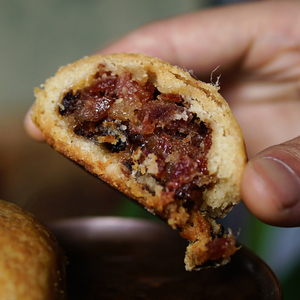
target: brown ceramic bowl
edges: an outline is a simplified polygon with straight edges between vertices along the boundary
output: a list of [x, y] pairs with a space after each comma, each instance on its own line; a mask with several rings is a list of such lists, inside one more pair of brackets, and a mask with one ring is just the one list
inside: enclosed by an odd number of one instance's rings
[[282, 294], [279, 282], [272, 270], [258, 257], [243, 246], [233, 257], [228, 265], [214, 269], [208, 269], [190, 272], [185, 271], [183, 262], [186, 243], [179, 235], [164, 223], [145, 220], [114, 217], [88, 217], [63, 220], [55, 223], [50, 226], [65, 250], [70, 263], [67, 268], [67, 285], [70, 300], [83, 299], [183, 299], [223, 299], [252, 299], [282, 299]]

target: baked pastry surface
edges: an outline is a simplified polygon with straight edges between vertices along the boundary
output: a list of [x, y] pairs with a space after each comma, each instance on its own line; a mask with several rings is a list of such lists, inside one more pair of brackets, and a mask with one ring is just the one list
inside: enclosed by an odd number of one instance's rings
[[167, 221], [172, 227], [180, 230], [182, 236], [191, 242], [187, 249], [185, 261], [187, 271], [209, 262], [218, 265], [228, 262], [228, 257], [236, 251], [234, 238], [230, 233], [228, 237], [214, 220], [226, 215], [241, 199], [240, 183], [246, 157], [242, 132], [227, 103], [218, 92], [218, 87], [204, 83], [194, 78], [189, 72], [156, 58], [138, 54], [119, 53], [105, 56], [90, 56], [61, 68], [54, 77], [48, 79], [42, 89], [35, 89], [37, 99], [32, 112], [32, 120], [42, 132], [48, 144], [98, 177], [136, 201], [152, 213], [158, 215]]
[[67, 299], [65, 283], [65, 270], [66, 258], [56, 239], [50, 230], [32, 215], [11, 203], [0, 200], [0, 299], [5, 300], [17, 299], [20, 300], [60, 300]]

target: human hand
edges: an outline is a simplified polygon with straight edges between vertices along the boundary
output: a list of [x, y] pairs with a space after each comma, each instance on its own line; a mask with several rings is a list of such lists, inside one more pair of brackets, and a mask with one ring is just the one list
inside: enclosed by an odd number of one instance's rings
[[[215, 80], [221, 74], [221, 93], [228, 102], [241, 126], [243, 131], [250, 160], [245, 169], [241, 189], [244, 202], [250, 211], [265, 223], [280, 226], [300, 226], [300, 138], [291, 139], [299, 135], [300, 129], [298, 122], [300, 110], [300, 21], [299, 17], [300, 5], [299, 1], [267, 1], [210, 9], [150, 24], [133, 32], [116, 43], [102, 50], [102, 54], [117, 52], [143, 52], [151, 56], [156, 56], [173, 64], [192, 70], [197, 77], [204, 81]], [[27, 115], [25, 125], [30, 136], [42, 141], [41, 133], [36, 129]]]

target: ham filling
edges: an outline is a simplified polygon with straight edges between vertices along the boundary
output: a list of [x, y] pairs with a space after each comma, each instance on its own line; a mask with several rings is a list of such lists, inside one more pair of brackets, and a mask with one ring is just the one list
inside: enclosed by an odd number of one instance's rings
[[130, 74], [126, 72], [117, 76], [108, 71], [104, 71], [100, 66], [91, 85], [75, 91], [71, 89], [64, 96], [58, 112], [63, 116], [71, 116], [75, 134], [100, 142], [108, 151], [120, 154], [120, 160], [126, 168], [128, 173], [132, 174], [140, 181], [145, 182], [149, 191], [154, 194], [155, 190], [154, 186], [162, 186], [162, 203], [167, 202], [171, 199], [184, 202], [186, 206], [196, 206], [200, 208], [203, 188], [213, 181], [213, 177], [208, 174], [206, 156], [211, 146], [211, 129], [194, 114], [189, 111], [181, 95], [177, 94], [161, 94], [151, 82], [142, 85], [132, 79]]

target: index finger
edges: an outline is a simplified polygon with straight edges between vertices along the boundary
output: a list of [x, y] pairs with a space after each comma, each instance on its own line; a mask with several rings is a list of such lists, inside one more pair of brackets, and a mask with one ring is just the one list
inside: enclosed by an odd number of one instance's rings
[[102, 54], [117, 52], [142, 52], [151, 56], [155, 56], [174, 64], [193, 70], [197, 74], [208, 75], [218, 66], [223, 70], [238, 65], [243, 68], [250, 69], [259, 66], [262, 62], [269, 61], [270, 56], [276, 56], [277, 52], [286, 47], [296, 43], [300, 44], [298, 32], [299, 32], [300, 22], [297, 12], [300, 7], [300, 3], [296, 1], [274, 2], [267, 1], [235, 5], [205, 10], [150, 24], [133, 32], [116, 43], [102, 50]]

